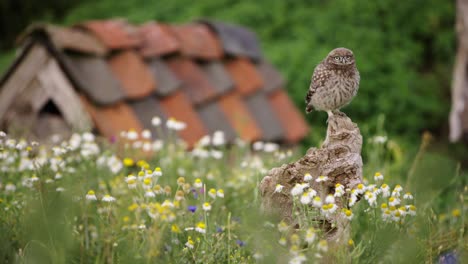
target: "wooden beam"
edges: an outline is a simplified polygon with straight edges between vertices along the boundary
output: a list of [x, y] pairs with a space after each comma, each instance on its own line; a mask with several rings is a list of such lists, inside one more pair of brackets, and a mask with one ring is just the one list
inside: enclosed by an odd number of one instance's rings
[[29, 84], [22, 93], [18, 95], [17, 103], [14, 105], [26, 105], [26, 104], [30, 105], [33, 112], [38, 112], [47, 102], [49, 100], [50, 96], [47, 90], [41, 86], [41, 84], [36, 76]]
[[0, 122], [3, 119], [5, 114], [17, 96], [19, 94], [24, 90], [35, 76], [39, 70], [43, 67], [48, 57], [46, 49], [42, 46], [36, 43], [28, 52], [26, 56], [6, 81], [2, 88], [0, 86]]
[[44, 88], [62, 114], [67, 123], [75, 130], [82, 131], [87, 131], [91, 129], [92, 125], [91, 119], [82, 105], [78, 95], [74, 90], [73, 87], [59, 66], [55, 59], [51, 59], [39, 73], [38, 78], [42, 88]]

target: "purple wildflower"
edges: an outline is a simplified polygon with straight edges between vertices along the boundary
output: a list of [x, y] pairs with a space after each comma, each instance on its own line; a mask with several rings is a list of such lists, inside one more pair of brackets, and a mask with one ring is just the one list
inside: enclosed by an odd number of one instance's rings
[[243, 247], [245, 244], [245, 242], [241, 240], [237, 239], [239, 240], [236, 240], [236, 244], [240, 246], [241, 247]]
[[193, 213], [197, 210], [197, 206], [191, 205], [189, 207], [188, 205], [188, 210]]

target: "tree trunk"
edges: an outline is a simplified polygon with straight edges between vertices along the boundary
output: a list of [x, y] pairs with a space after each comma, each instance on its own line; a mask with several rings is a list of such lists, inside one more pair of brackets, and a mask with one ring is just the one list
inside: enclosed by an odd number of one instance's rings
[[452, 142], [459, 141], [463, 136], [468, 134], [468, 64], [468, 1], [464, 0], [457, 0], [456, 6], [457, 13], [456, 26], [456, 30], [458, 42], [458, 46], [453, 73], [452, 88], [452, 108], [450, 114], [450, 139]]

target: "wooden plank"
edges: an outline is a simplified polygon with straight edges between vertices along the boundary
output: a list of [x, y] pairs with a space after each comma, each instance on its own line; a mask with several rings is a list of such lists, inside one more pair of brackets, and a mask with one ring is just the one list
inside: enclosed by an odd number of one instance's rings
[[89, 130], [92, 126], [91, 119], [88, 114], [84, 109], [78, 96], [68, 79], [66, 79], [63, 71], [59, 67], [56, 60], [50, 60], [44, 68], [39, 73], [38, 77], [42, 87], [50, 94], [52, 100], [62, 113], [64, 118], [73, 129], [81, 131]]
[[13, 102], [17, 95], [23, 91], [31, 81], [37, 73], [44, 65], [48, 57], [47, 52], [43, 46], [36, 44], [31, 48], [26, 56], [6, 81], [3, 87], [0, 87], [0, 121], [3, 119], [6, 112]]
[[39, 81], [36, 76], [29, 84], [25, 89], [18, 97], [17, 102], [18, 100], [20, 105], [29, 104], [34, 112], [38, 112], [46, 103], [49, 100], [50, 96], [47, 90], [44, 89], [41, 85]]

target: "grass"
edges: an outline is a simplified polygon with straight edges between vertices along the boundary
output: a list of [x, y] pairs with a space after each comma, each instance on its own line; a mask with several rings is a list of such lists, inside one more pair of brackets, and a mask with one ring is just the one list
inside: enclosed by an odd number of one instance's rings
[[[309, 215], [342, 214], [342, 211], [326, 212], [303, 205], [298, 195], [295, 199], [301, 221], [301, 229], [294, 229], [278, 219], [263, 214], [259, 211], [261, 199], [257, 189], [260, 181], [269, 169], [297, 159], [301, 151], [283, 150], [272, 144], [255, 144], [254, 151], [244, 142], [238, 141], [231, 147], [224, 146], [222, 134], [218, 134], [191, 151], [186, 151], [184, 146], [173, 133], [164, 141], [150, 139], [149, 134], [139, 135], [133, 131], [123, 133], [117, 142], [111, 143], [88, 134], [75, 134], [70, 139], [44, 145], [15, 139], [2, 135], [0, 139], [0, 239], [0, 259], [5, 263], [223, 263], [292, 263], [310, 262], [319, 259], [341, 263], [433, 263], [444, 257], [466, 258], [467, 245], [466, 224], [467, 177], [456, 162], [429, 151], [429, 137], [424, 137], [423, 142], [413, 162], [409, 162], [403, 147], [393, 140], [386, 137], [384, 131], [377, 129], [377, 136], [364, 136], [369, 139], [363, 151], [365, 158], [365, 189], [377, 197], [375, 205], [367, 192], [348, 212], [352, 214], [350, 240], [335, 244], [328, 241]], [[401, 204], [391, 209], [390, 197], [384, 197], [384, 181], [388, 186], [392, 196], [400, 198]], [[378, 169], [385, 177], [375, 183], [374, 174]], [[404, 199], [404, 193], [412, 192], [413, 199]], [[404, 183], [402, 191], [395, 190], [397, 183]], [[156, 152], [153, 157], [144, 153], [149, 149]], [[381, 209], [383, 203], [387, 203], [387, 209]], [[172, 130], [184, 128], [176, 125]], [[390, 217], [382, 219], [387, 212]]]

